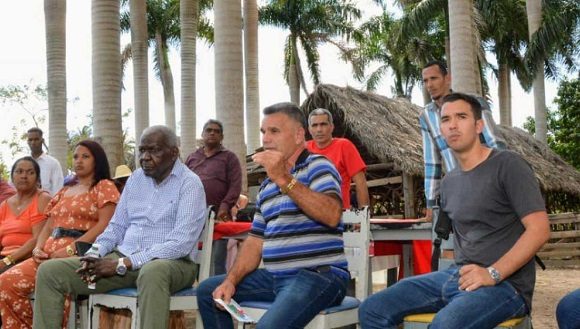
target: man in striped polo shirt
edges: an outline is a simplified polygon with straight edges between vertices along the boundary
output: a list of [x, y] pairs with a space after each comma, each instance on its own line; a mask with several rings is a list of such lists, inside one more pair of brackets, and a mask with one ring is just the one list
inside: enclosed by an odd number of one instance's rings
[[[311, 154], [305, 148], [306, 120], [301, 110], [293, 103], [280, 103], [265, 108], [261, 129], [264, 151], [254, 155], [253, 160], [264, 167], [268, 176], [261, 186], [257, 201], [257, 209], [250, 234], [244, 243], [233, 267], [226, 275], [212, 277], [202, 282], [198, 290], [198, 300], [204, 328], [233, 328], [232, 321], [228, 313], [217, 308], [213, 298], [220, 298], [227, 302], [232, 298], [238, 302], [249, 301], [266, 301], [274, 303], [259, 322], [257, 328], [298, 328], [306, 326], [322, 309], [339, 304], [345, 296], [347, 283], [350, 277], [344, 253], [340, 177], [332, 162], [323, 156]], [[262, 259], [265, 269], [257, 269]]]

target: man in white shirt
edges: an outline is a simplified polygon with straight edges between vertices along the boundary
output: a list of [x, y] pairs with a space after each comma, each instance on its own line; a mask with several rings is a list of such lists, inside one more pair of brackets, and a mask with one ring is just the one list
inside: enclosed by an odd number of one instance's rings
[[37, 127], [32, 127], [27, 132], [27, 142], [31, 151], [31, 156], [36, 160], [40, 167], [41, 171], [41, 181], [42, 189], [48, 191], [51, 195], [55, 195], [63, 186], [63, 172], [59, 162], [53, 157], [43, 152], [42, 146], [44, 142], [43, 135], [43, 131]]

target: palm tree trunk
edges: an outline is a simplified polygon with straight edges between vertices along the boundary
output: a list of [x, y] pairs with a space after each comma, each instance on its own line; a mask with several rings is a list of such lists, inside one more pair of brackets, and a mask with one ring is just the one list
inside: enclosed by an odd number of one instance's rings
[[[540, 65], [533, 81], [534, 106], [535, 120], [535, 138], [547, 144], [547, 126], [544, 81], [544, 76], [543, 65]], [[526, 9], [528, 18], [529, 34], [530, 38], [538, 29], [542, 21], [542, 0], [526, 0]]]
[[256, 0], [244, 0], [244, 42], [246, 89], [246, 102], [247, 144], [247, 149], [248, 153], [252, 153], [261, 146], [260, 139], [260, 128], [259, 80], [258, 59], [258, 9]]
[[507, 64], [499, 64], [498, 92], [499, 99], [500, 117], [500, 124], [507, 126], [512, 126], [511, 107], [511, 81], [509, 65]]
[[66, 0], [44, 0], [46, 35], [47, 77], [48, 100], [49, 112], [49, 139], [51, 148], [50, 152], [59, 162], [65, 174], [66, 173], [67, 163], [67, 130], [66, 126], [67, 116], [67, 104], [66, 97], [67, 93], [66, 76]]
[[296, 64], [293, 59], [288, 71], [288, 82], [291, 102], [299, 106], [300, 104], [300, 83], [298, 77]]
[[121, 80], [122, 82], [120, 47], [120, 17], [119, 10], [120, 4], [118, 0], [92, 0], [92, 64], [94, 136], [100, 142], [107, 153], [110, 167], [113, 168], [122, 163], [122, 147], [123, 143], [122, 136], [121, 109]]
[[[130, 7], [131, 42], [132, 52], [134, 89], [135, 115], [135, 140], [138, 145], [143, 130], [149, 126], [149, 110], [148, 77], [148, 44], [147, 19], [146, 15], [147, 9], [146, 0], [130, 0]], [[135, 152], [135, 167], [139, 166], [138, 156], [136, 147]]]
[[196, 49], [198, 15], [198, 0], [181, 0], [180, 5], [181, 37], [181, 132], [181, 144], [182, 154], [187, 154], [195, 149], [196, 125]]
[[450, 31], [452, 86], [453, 91], [464, 92], [479, 95], [481, 90], [477, 88], [477, 80], [479, 77], [475, 74], [477, 66], [477, 58], [475, 57], [476, 51], [474, 45], [474, 37], [472, 13], [472, 9], [473, 5], [472, 0], [449, 0], [449, 25]]
[[244, 117], [243, 76], [242, 30], [241, 3], [237, 0], [221, 0], [214, 2], [215, 75], [216, 97], [216, 111], [217, 117], [224, 125], [224, 145], [238, 156], [242, 169], [242, 190], [247, 192], [246, 159], [246, 149], [244, 141]]
[[159, 60], [160, 79], [161, 79], [164, 95], [165, 122], [166, 126], [175, 131], [176, 127], [175, 112], [175, 104], [174, 89], [173, 78], [168, 56], [168, 50], [162, 39], [161, 35], [157, 32], [155, 39]]

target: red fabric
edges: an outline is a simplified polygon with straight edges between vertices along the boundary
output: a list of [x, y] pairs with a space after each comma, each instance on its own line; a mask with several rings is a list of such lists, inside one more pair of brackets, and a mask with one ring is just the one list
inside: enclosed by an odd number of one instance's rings
[[307, 141], [307, 147], [310, 152], [324, 155], [332, 161], [340, 174], [342, 181], [341, 188], [342, 192], [343, 206], [344, 209], [350, 209], [351, 205], [350, 200], [350, 191], [351, 177], [360, 172], [366, 170], [366, 166], [354, 144], [347, 139], [343, 138], [333, 138], [331, 144], [322, 149], [318, 148], [313, 140]]
[[225, 236], [232, 236], [244, 233], [249, 232], [251, 227], [252, 223], [248, 222], [220, 222], [216, 223], [214, 227], [213, 240], [218, 240]]
[[7, 182], [3, 181], [0, 177], [0, 202], [1, 202], [7, 199], [16, 193], [15, 189], [10, 185]]
[[374, 256], [378, 256], [399, 255], [399, 261], [401, 265], [399, 268], [399, 280], [404, 277], [404, 273], [402, 263], [403, 265], [403, 253], [402, 242], [382, 241], [374, 241]]
[[431, 272], [431, 263], [432, 245], [431, 240], [413, 240], [413, 255], [414, 271], [414, 275], [424, 274]]

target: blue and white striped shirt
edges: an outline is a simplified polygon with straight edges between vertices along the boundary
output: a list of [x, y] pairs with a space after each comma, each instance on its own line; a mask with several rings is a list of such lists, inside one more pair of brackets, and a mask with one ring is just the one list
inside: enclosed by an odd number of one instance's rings
[[[420, 115], [419, 119], [423, 142], [424, 170], [425, 175], [424, 184], [427, 207], [431, 208], [434, 206], [439, 195], [439, 189], [442, 176], [442, 162], [444, 163], [446, 173], [457, 167], [457, 162], [452, 151], [448, 146], [440, 130], [440, 110], [435, 102], [431, 102], [425, 106], [424, 110]], [[502, 144], [494, 134], [495, 123], [494, 123], [491, 111], [486, 101], [480, 97], [477, 97], [482, 106], [482, 117], [484, 125], [480, 138], [483, 137], [482, 142], [491, 148], [496, 148]]]
[[128, 256], [132, 264], [132, 269], [139, 269], [146, 263], [154, 259], [178, 259], [189, 255], [193, 259], [199, 237], [204, 227], [206, 203], [204, 188], [198, 176], [191, 171], [180, 161], [176, 160], [170, 174], [159, 184], [152, 178], [145, 175], [142, 169], [136, 170], [130, 177], [124, 189], [111, 221], [105, 230], [95, 241], [101, 245], [100, 256], [108, 255], [116, 246], [121, 253]]
[[[307, 216], [289, 196], [281, 193], [279, 187], [268, 178], [262, 185], [257, 202], [258, 209], [255, 215], [250, 234], [264, 240], [262, 255], [265, 268], [276, 277], [295, 275], [300, 269], [329, 265], [342, 270], [337, 273], [348, 276], [347, 263], [344, 253], [344, 245], [342, 237], [343, 227], [342, 220], [337, 227], [330, 227], [320, 223]], [[299, 182], [315, 192], [333, 195], [339, 200], [341, 196], [340, 183], [340, 177], [332, 162], [323, 156], [310, 154], [306, 150], [300, 156], [291, 172]]]

